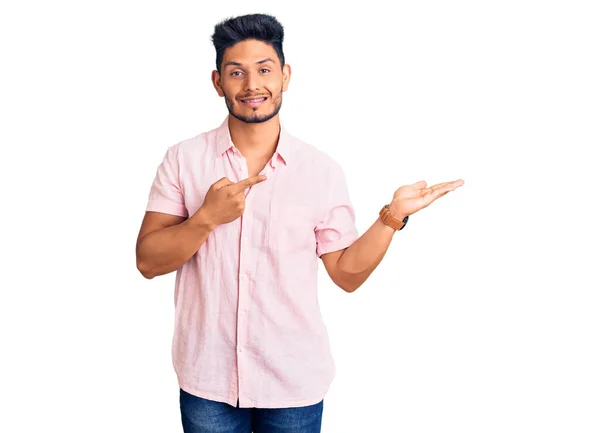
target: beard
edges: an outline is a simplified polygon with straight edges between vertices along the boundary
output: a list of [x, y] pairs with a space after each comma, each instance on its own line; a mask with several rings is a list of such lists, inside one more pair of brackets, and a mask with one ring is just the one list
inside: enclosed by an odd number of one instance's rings
[[283, 87], [278, 95], [273, 99], [272, 99], [275, 106], [271, 113], [263, 114], [259, 114], [257, 111], [262, 107], [256, 107], [251, 115], [243, 115], [235, 111], [234, 104], [234, 100], [225, 94], [225, 100], [227, 108], [230, 114], [237, 119], [245, 123], [253, 124], [266, 122], [276, 116], [279, 112], [281, 108], [282, 103], [282, 99]]

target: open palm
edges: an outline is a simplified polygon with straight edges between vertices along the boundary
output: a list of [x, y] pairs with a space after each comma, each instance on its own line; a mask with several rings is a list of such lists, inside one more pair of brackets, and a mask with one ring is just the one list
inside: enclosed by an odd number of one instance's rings
[[410, 185], [405, 185], [396, 190], [392, 201], [389, 206], [391, 213], [401, 218], [411, 215], [424, 208], [430, 205], [433, 201], [464, 184], [462, 178], [454, 181], [441, 183], [428, 187], [426, 181], [420, 181]]

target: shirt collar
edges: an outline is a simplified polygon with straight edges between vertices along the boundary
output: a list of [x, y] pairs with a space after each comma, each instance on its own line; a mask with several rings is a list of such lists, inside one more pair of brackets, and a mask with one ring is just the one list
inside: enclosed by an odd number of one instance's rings
[[[229, 115], [228, 115], [223, 122], [219, 128], [218, 126], [216, 137], [216, 156], [220, 157], [228, 150], [233, 147], [235, 147], [232, 141], [228, 125]], [[275, 160], [277, 155], [281, 158], [285, 165], [288, 165], [292, 151], [292, 138], [290, 135], [280, 123], [280, 131], [279, 138], [274, 157], [271, 161]]]

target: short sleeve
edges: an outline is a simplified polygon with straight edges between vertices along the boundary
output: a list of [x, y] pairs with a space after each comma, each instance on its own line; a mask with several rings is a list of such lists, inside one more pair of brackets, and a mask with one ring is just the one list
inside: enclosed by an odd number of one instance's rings
[[344, 172], [339, 164], [334, 163], [329, 177], [327, 208], [324, 217], [318, 222], [315, 230], [317, 245], [317, 254], [319, 258], [323, 254], [347, 248], [358, 238], [358, 232], [355, 223], [355, 212], [349, 196], [348, 188]]
[[177, 144], [169, 147], [164, 157], [162, 162], [157, 169], [155, 177], [149, 193], [146, 211], [152, 211], [176, 215], [184, 217], [188, 216], [181, 187], [179, 177], [178, 148]]

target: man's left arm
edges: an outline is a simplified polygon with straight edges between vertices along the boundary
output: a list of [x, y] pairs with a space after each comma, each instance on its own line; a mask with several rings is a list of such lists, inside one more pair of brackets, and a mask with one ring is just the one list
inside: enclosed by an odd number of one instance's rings
[[[354, 291], [363, 284], [380, 263], [388, 249], [396, 230], [386, 225], [381, 218], [377, 218], [371, 227], [353, 243], [345, 249], [325, 254], [321, 256], [327, 272], [335, 283], [349, 293]], [[395, 193], [392, 201], [389, 205], [389, 210], [396, 219], [403, 220], [405, 216], [409, 216], [430, 205], [433, 201], [464, 184], [464, 180], [460, 179], [455, 181], [442, 183], [426, 188], [426, 181], [421, 181], [414, 184], [400, 187]]]
[[379, 217], [372, 226], [360, 237], [346, 249], [333, 252], [321, 255], [321, 258], [328, 273], [334, 282], [343, 289], [348, 292], [352, 292], [361, 286], [382, 260], [387, 251], [396, 230], [384, 224]]

